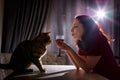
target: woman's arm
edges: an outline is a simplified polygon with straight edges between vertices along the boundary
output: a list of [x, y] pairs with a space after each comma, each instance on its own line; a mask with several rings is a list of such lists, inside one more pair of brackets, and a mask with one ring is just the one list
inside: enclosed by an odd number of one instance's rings
[[67, 50], [66, 53], [66, 54], [71, 62], [73, 63], [71, 64], [74, 64], [77, 70], [79, 70], [79, 66], [78, 65], [74, 60], [73, 58]]
[[86, 58], [82, 58], [76, 54], [74, 50], [70, 47], [69, 48], [67, 51], [72, 58], [74, 62], [79, 66], [76, 67], [81, 67], [82, 68], [87, 72], [88, 72], [92, 69], [94, 68], [94, 67], [98, 62], [101, 57], [102, 56], [87, 56]]
[[67, 53], [67, 55], [72, 62], [77, 68], [81, 67], [82, 68], [87, 72], [94, 68], [95, 66], [98, 62], [101, 57], [102, 56], [88, 56], [84, 58], [82, 58], [78, 55], [76, 53], [72, 48], [62, 41], [58, 40], [56, 41], [58, 48], [60, 48], [66, 51]]
[[85, 60], [84, 60], [78, 56], [74, 50], [70, 48], [71, 49], [66, 50], [67, 53], [68, 51], [68, 55], [71, 56], [71, 57], [75, 64], [76, 63], [77, 64], [77, 68], [81, 67], [82, 68], [85, 70], [86, 70], [85, 67], [86, 69], [86, 64]]

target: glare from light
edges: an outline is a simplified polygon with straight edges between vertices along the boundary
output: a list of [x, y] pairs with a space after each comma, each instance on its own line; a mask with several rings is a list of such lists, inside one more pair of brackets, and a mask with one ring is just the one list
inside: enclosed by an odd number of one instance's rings
[[108, 20], [112, 22], [114, 22], [113, 17], [114, 17], [113, 12], [114, 14], [114, 10], [112, 8], [108, 8], [106, 5], [101, 7], [101, 6], [98, 5], [97, 8], [93, 9], [95, 8], [91, 8], [89, 7], [87, 8], [89, 12], [88, 15], [89, 15], [94, 19], [98, 21], [101, 21]]
[[103, 19], [106, 15], [104, 10], [98, 10], [96, 13], [96, 15], [98, 18], [99, 19]]

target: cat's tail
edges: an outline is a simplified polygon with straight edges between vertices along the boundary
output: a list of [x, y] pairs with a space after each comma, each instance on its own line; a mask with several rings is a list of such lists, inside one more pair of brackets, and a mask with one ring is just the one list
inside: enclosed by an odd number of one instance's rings
[[1, 64], [0, 62], [0, 69], [11, 69], [9, 64]]

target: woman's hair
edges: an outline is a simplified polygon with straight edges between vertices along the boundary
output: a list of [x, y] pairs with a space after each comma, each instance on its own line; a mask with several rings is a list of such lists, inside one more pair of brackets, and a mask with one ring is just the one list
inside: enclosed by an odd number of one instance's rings
[[80, 49], [85, 51], [89, 50], [89, 49], [93, 42], [95, 42], [96, 39], [95, 38], [96, 36], [100, 37], [104, 35], [107, 39], [109, 42], [111, 40], [105, 33], [100, 26], [101, 25], [97, 25], [99, 24], [97, 23], [90, 17], [86, 15], [79, 15], [81, 16], [76, 16], [75, 19], [77, 19], [82, 25], [84, 29], [84, 32], [82, 37], [82, 41], [78, 41], [78, 43], [77, 44]]

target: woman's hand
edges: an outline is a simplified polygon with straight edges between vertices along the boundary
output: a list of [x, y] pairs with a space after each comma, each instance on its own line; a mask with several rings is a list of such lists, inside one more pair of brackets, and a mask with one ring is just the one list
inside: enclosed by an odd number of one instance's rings
[[57, 39], [59, 40], [56, 40], [57, 47], [64, 50], [69, 50], [70, 48], [69, 44], [68, 46], [64, 41]]

